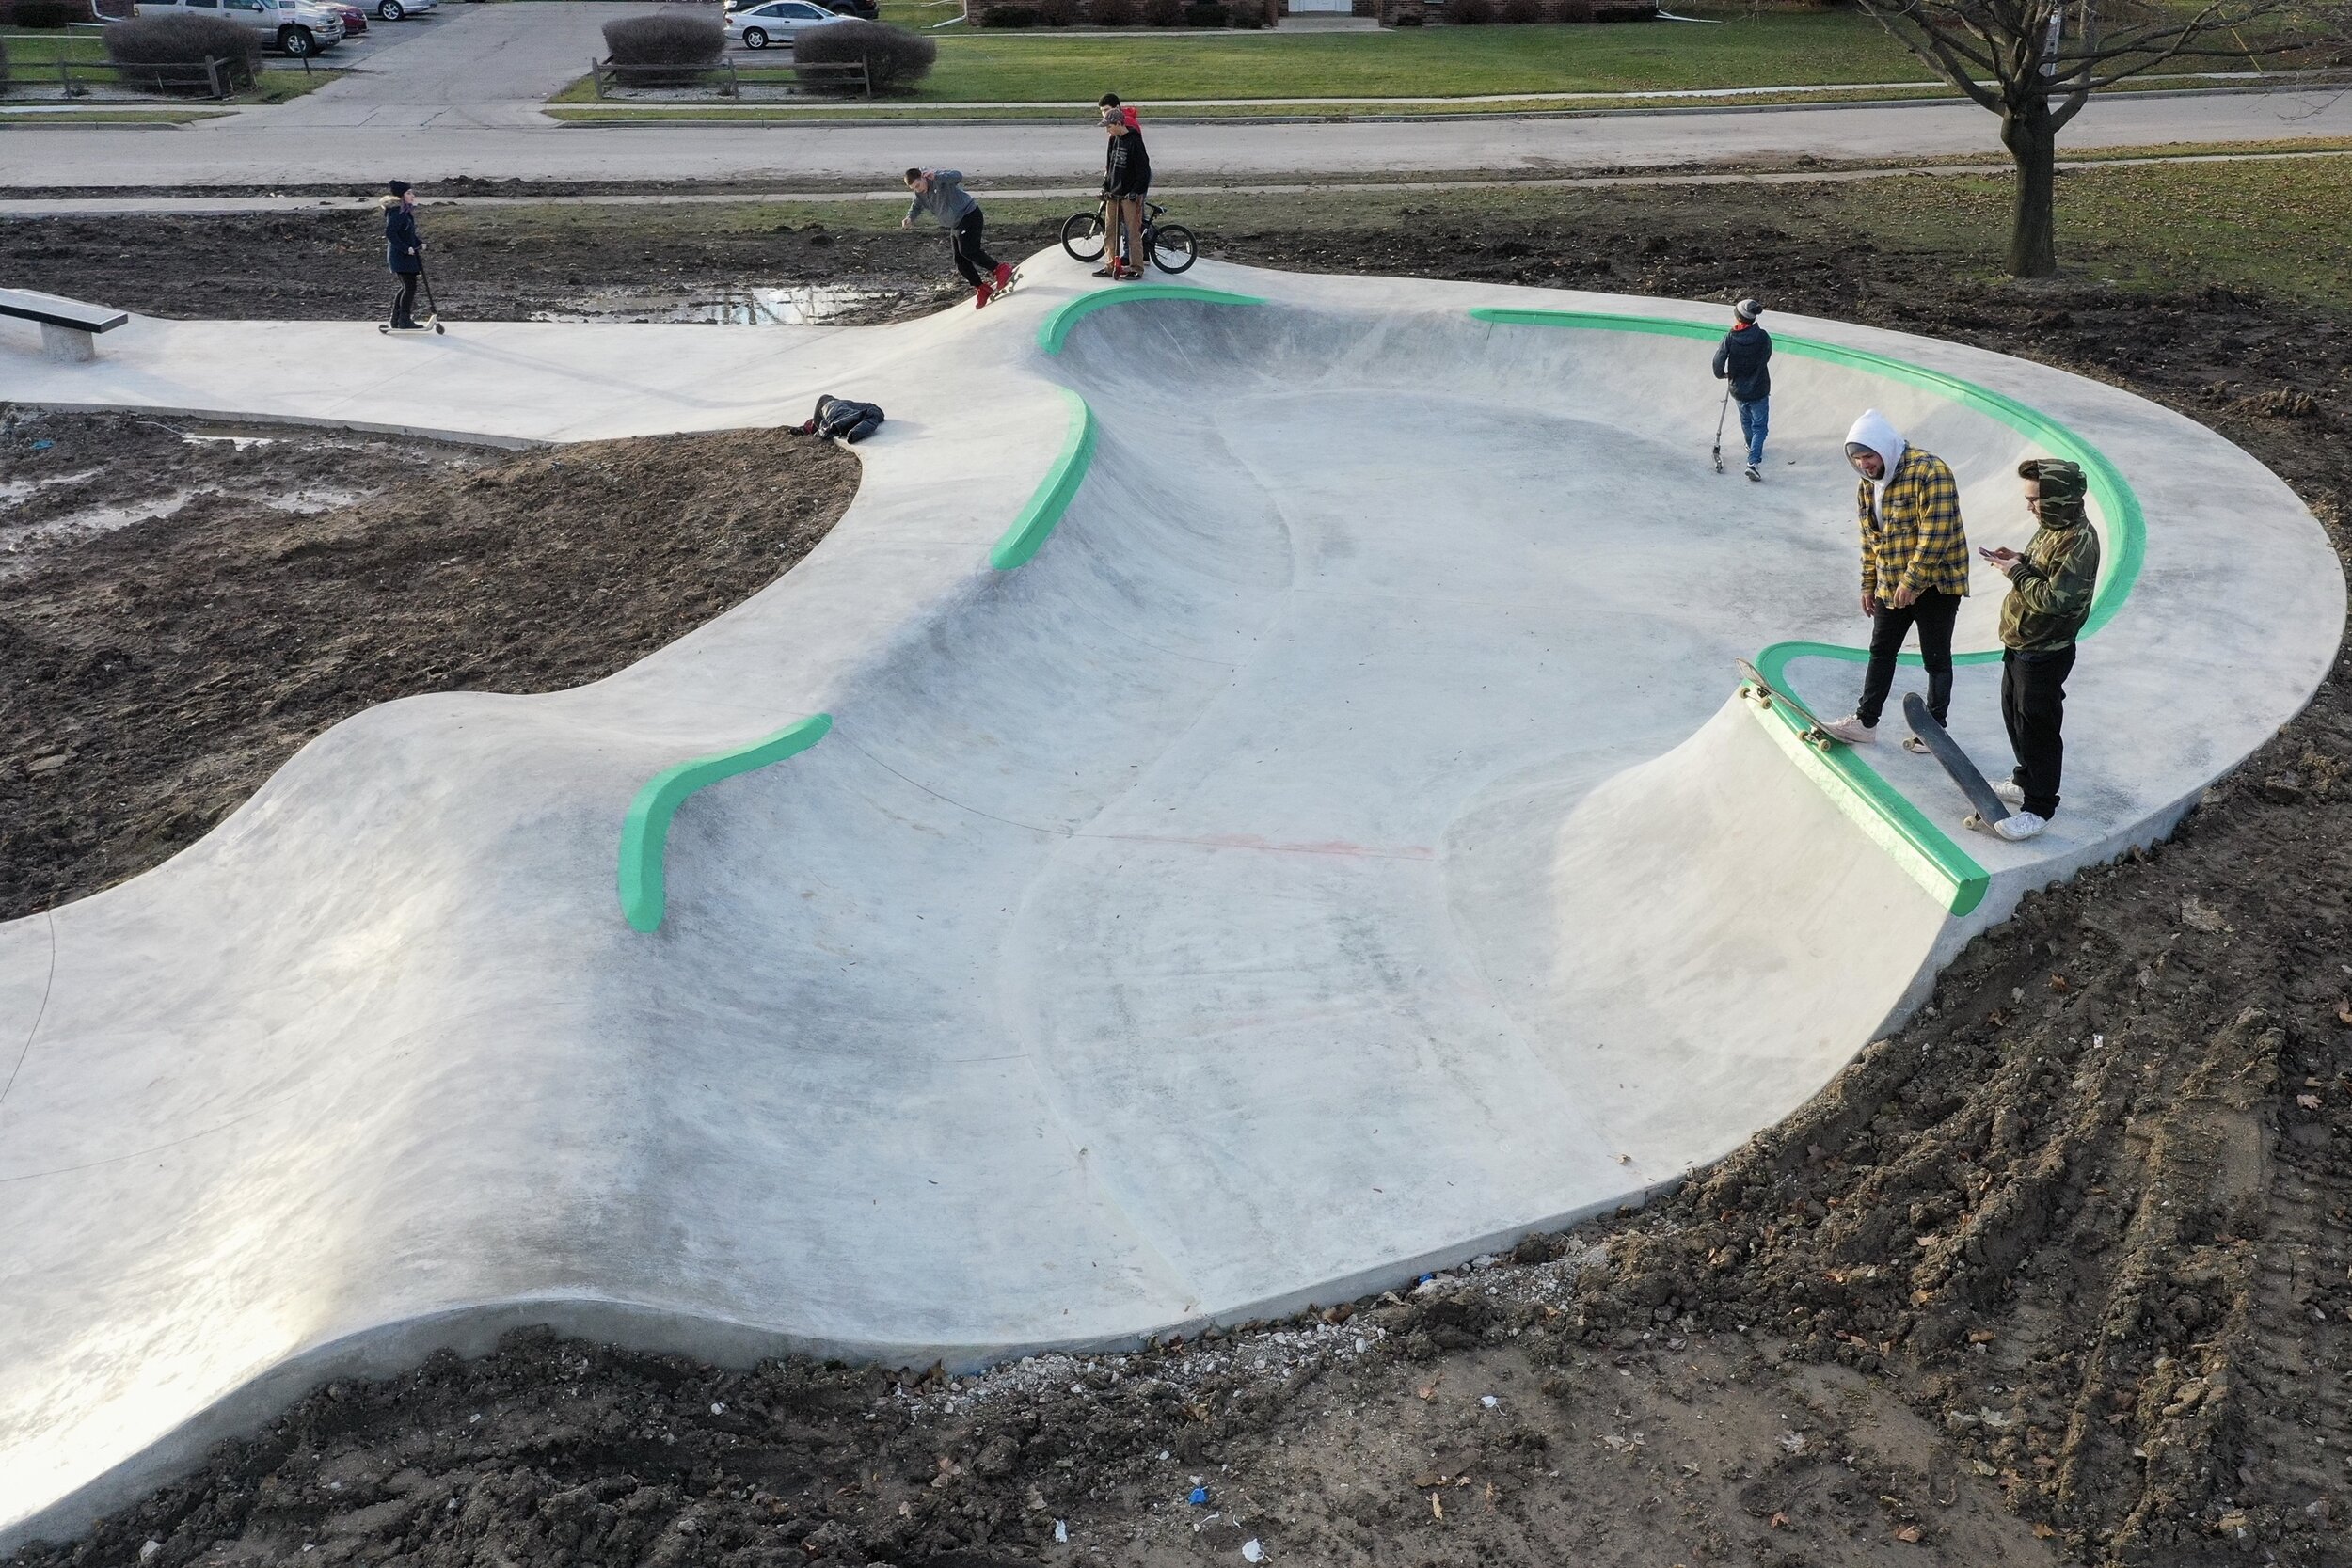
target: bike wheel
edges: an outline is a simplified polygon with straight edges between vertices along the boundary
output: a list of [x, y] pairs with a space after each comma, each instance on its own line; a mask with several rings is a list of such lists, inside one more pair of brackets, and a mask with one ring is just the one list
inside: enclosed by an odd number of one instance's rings
[[1104, 227], [1099, 213], [1086, 212], [1073, 214], [1066, 220], [1061, 232], [1061, 243], [1066, 252], [1075, 260], [1085, 262], [1096, 261], [1103, 255], [1104, 246]]
[[1198, 259], [1197, 242], [1191, 230], [1180, 225], [1157, 225], [1152, 233], [1151, 246], [1152, 259], [1161, 269], [1170, 274], [1180, 274], [1189, 269]]

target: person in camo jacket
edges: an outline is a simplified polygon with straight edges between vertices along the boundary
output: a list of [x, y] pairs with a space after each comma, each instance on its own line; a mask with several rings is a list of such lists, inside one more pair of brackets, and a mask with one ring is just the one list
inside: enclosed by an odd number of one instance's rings
[[2062, 731], [2065, 684], [2074, 664], [2077, 638], [2092, 606], [2101, 560], [2100, 540], [2087, 518], [2085, 476], [2078, 464], [2058, 459], [2028, 459], [2018, 467], [2027, 511], [2037, 519], [2038, 530], [2023, 553], [2003, 547], [1979, 550], [1979, 557], [2008, 578], [2010, 587], [2001, 608], [2000, 635], [2003, 645], [2002, 713], [2016, 763], [2011, 778], [1994, 785], [1996, 793], [2019, 810], [1989, 830], [2005, 840], [2020, 841], [2039, 835], [2058, 810], [2063, 756]]

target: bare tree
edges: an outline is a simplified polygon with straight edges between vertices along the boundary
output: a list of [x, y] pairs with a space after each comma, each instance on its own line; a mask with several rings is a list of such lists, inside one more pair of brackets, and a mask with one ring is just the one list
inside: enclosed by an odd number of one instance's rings
[[1943, 78], [1981, 106], [2001, 116], [2001, 138], [2016, 167], [2008, 267], [2018, 277], [2048, 277], [2057, 271], [2054, 205], [2056, 135], [2085, 105], [2093, 91], [2147, 72], [2225, 60], [2239, 65], [2316, 52], [2344, 35], [2336, 0], [1858, 0], [1865, 9]]

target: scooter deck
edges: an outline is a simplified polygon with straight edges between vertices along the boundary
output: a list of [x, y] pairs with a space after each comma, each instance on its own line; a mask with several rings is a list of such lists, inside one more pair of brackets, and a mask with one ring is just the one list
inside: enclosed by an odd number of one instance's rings
[[1903, 710], [1914, 734], [1919, 737], [1975, 808], [1976, 816], [1987, 825], [2006, 819], [2011, 813], [1967, 754], [1928, 710], [1925, 700], [1915, 691], [1904, 695]]

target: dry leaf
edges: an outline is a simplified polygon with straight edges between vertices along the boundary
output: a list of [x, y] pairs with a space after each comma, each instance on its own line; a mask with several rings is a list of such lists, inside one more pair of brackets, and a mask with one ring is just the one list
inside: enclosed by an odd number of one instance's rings
[[1438, 1385], [1442, 1380], [1441, 1376], [1430, 1383], [1420, 1386], [1415, 1389], [1417, 1397], [1425, 1402], [1433, 1401]]
[[2321, 1106], [2321, 1098], [2316, 1094], [2304, 1093], [2296, 1095], [2296, 1102], [2299, 1107], [2306, 1110], [2318, 1110]]
[[1434, 1491], [1430, 1496], [1429, 1499], [1434, 1518], [1438, 1521], [1443, 1521], [1444, 1513], [1440, 1496]]
[[2336, 1015], [2340, 1022], [2348, 1025], [2352, 1025], [2352, 999], [2340, 999], [2336, 1006]]
[[1785, 1513], [1775, 1511], [1770, 1517], [1768, 1521], [1769, 1528], [1788, 1528], [1790, 1523], [1789, 1517]]
[[1895, 1531], [1895, 1539], [1905, 1544], [1918, 1544], [1922, 1538], [1922, 1532], [1919, 1527], [1913, 1525], [1907, 1525]]
[[2052, 1527], [2045, 1523], [2037, 1523], [2033, 1528], [2033, 1533], [2036, 1538], [2045, 1540], [2055, 1538], [2058, 1532]]
[[2053, 974], [2048, 980], [2048, 989], [2053, 991], [2062, 993], [2069, 990], [2069, 983], [2062, 974]]

